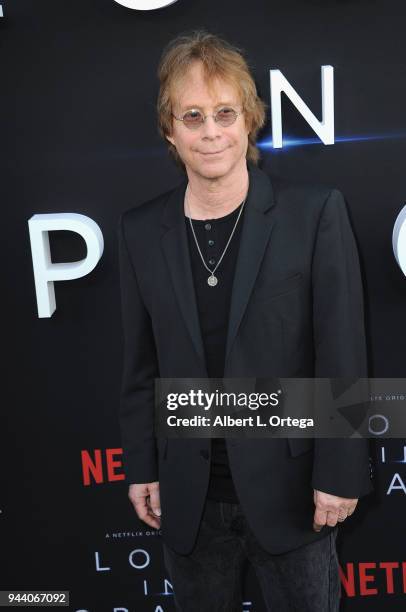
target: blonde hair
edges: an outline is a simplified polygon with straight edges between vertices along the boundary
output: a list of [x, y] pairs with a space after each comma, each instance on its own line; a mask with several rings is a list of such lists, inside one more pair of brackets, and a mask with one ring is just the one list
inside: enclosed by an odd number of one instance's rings
[[202, 62], [206, 82], [210, 88], [216, 78], [222, 79], [235, 87], [241, 99], [247, 128], [249, 132], [246, 158], [257, 165], [260, 155], [256, 143], [257, 134], [265, 122], [266, 114], [266, 104], [259, 98], [254, 80], [247, 62], [243, 56], [241, 50], [215, 35], [209, 33], [203, 30], [199, 30], [187, 35], [181, 35], [170, 42], [164, 50], [158, 68], [158, 75], [160, 86], [157, 103], [158, 124], [159, 132], [168, 144], [170, 153], [174, 156], [177, 163], [184, 169], [184, 165], [174, 146], [166, 140], [166, 135], [171, 135], [173, 118], [172, 95], [174, 87], [184, 76], [188, 68], [196, 61]]

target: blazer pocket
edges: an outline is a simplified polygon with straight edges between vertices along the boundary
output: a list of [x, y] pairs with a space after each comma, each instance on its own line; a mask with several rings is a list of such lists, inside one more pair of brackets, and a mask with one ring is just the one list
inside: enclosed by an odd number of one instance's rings
[[288, 438], [288, 444], [291, 456], [295, 457], [300, 455], [313, 449], [314, 445], [314, 438]]
[[269, 300], [283, 295], [300, 287], [303, 278], [302, 273], [298, 272], [288, 277], [283, 279], [262, 284], [254, 288], [253, 296], [255, 300]]

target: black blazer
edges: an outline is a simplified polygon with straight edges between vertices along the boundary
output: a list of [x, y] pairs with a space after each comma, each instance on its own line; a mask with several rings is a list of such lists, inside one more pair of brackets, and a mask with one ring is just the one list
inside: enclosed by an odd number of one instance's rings
[[[358, 256], [343, 197], [338, 190], [319, 185], [309, 185], [271, 178], [249, 162], [249, 188], [231, 299], [224, 377], [367, 377], [362, 288]], [[154, 378], [206, 378], [207, 374], [187, 242], [183, 204], [186, 180], [176, 188], [121, 214], [118, 228], [124, 350], [123, 374], [119, 418], [122, 437], [124, 467], [128, 483], [160, 482], [163, 539], [174, 550], [186, 554], [193, 548], [205, 500], [210, 470], [210, 439], [156, 439], [154, 433]], [[313, 488], [344, 497], [360, 497], [372, 491], [367, 441], [350, 439], [239, 439], [226, 440], [233, 480], [248, 521], [259, 542], [271, 553], [281, 553], [323, 537], [331, 529], [325, 526], [319, 534], [313, 531]]]

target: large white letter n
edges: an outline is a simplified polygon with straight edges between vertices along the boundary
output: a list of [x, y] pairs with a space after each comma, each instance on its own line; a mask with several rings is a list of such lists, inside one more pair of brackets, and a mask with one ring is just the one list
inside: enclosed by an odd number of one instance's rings
[[[104, 246], [103, 235], [98, 225], [91, 219], [85, 215], [74, 213], [53, 213], [51, 214], [35, 214], [28, 220], [38, 312], [39, 318], [51, 317], [56, 307], [54, 285], [54, 281], [76, 279], [84, 276], [93, 270], [102, 256]], [[87, 255], [83, 260], [65, 263], [52, 263], [51, 258], [48, 232], [58, 230], [72, 231], [80, 234], [87, 244]]]
[[271, 108], [272, 124], [272, 140], [273, 148], [282, 148], [282, 123], [281, 100], [281, 94], [283, 91], [325, 145], [334, 144], [334, 70], [332, 66], [324, 64], [321, 68], [322, 119], [321, 123], [316, 117], [283, 75], [279, 69], [270, 69]]

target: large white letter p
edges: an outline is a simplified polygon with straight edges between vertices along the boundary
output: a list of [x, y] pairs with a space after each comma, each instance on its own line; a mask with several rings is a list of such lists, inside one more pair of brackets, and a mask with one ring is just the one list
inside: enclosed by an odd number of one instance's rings
[[[56, 307], [54, 285], [54, 281], [76, 279], [84, 276], [93, 270], [102, 256], [104, 246], [103, 235], [98, 225], [91, 219], [85, 215], [74, 213], [54, 213], [50, 214], [36, 214], [28, 220], [38, 312], [39, 318], [51, 317]], [[72, 231], [80, 234], [87, 244], [87, 256], [82, 260], [66, 263], [52, 263], [51, 258], [48, 232], [58, 230]]]

